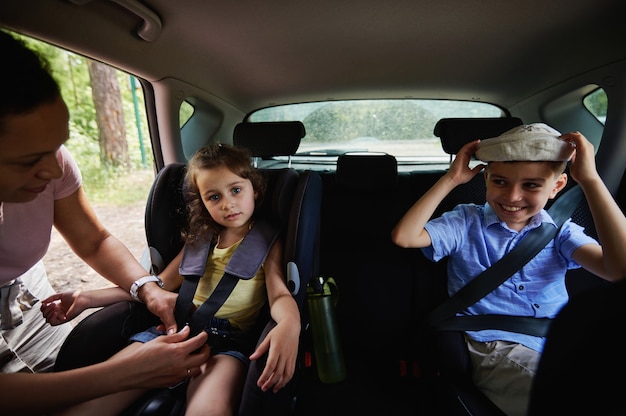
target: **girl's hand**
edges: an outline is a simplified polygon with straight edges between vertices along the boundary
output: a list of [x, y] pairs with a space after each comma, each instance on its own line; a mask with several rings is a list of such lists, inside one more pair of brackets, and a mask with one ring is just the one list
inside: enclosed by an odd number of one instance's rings
[[73, 319], [89, 307], [89, 300], [85, 296], [81, 296], [82, 292], [79, 290], [74, 291], [68, 291], [55, 294], [43, 300], [41, 304], [41, 311], [46, 321], [53, 326], [62, 324]]
[[291, 324], [284, 320], [272, 329], [250, 357], [251, 361], [260, 358], [265, 352], [269, 351], [267, 361], [263, 372], [260, 376], [257, 382], [257, 386], [263, 391], [271, 390], [275, 393], [284, 387], [292, 378], [295, 372], [295, 367], [297, 359], [299, 341], [300, 327], [299, 322]]

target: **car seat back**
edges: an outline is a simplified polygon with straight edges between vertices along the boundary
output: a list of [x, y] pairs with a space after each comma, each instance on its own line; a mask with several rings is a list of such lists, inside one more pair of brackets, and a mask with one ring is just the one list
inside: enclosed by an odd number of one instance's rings
[[[324, 193], [322, 208], [322, 219], [320, 273], [327, 278], [333, 277], [338, 289], [336, 315], [340, 338], [344, 353], [347, 375], [349, 379], [359, 379], [362, 372], [367, 377], [378, 376], [388, 381], [401, 381], [400, 369], [405, 367], [413, 350], [412, 335], [406, 328], [411, 326], [411, 297], [414, 290], [413, 268], [414, 264], [414, 251], [400, 248], [391, 242], [391, 230], [410, 205], [409, 175], [399, 176], [396, 157], [382, 153], [353, 152], [338, 156], [336, 171], [323, 175]], [[385, 341], [375, 342], [372, 334], [379, 334]], [[388, 350], [388, 342], [398, 346], [393, 352]]]

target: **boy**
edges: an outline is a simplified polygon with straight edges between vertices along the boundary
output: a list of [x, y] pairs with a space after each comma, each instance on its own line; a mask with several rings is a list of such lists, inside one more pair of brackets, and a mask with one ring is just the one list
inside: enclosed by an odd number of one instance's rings
[[[412, 206], [392, 231], [392, 240], [401, 247], [420, 248], [429, 259], [436, 261], [448, 256], [448, 293], [452, 295], [518, 244], [530, 230], [544, 222], [555, 223], [544, 208], [549, 199], [553, 199], [567, 185], [567, 176], [564, 172], [567, 161], [571, 160], [570, 174], [583, 190], [595, 223], [600, 243], [585, 234], [582, 228], [570, 220], [565, 223], [555, 238], [533, 259], [496, 289], [464, 311], [464, 315], [502, 314], [553, 318], [567, 302], [568, 296], [565, 284], [565, 274], [568, 269], [581, 267], [609, 281], [617, 281], [626, 275], [626, 261], [620, 250], [626, 243], [626, 219], [595, 169], [593, 145], [579, 132], [562, 134], [541, 122], [516, 127], [493, 139], [472, 141], [462, 148], [446, 174]], [[509, 415], [525, 415], [530, 388], [544, 343], [544, 338], [498, 330], [466, 331], [466, 343], [470, 352], [474, 382], [496, 405]], [[486, 205], [463, 204], [437, 218], [428, 221], [440, 203], [455, 187], [467, 182], [483, 169], [486, 183]], [[474, 154], [480, 160], [487, 163], [471, 168], [467, 165]]]

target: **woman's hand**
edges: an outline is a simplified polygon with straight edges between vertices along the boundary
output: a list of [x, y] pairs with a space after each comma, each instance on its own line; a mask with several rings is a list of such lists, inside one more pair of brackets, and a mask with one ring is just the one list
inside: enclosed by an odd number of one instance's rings
[[160, 388], [172, 386], [189, 377], [194, 377], [200, 374], [200, 366], [208, 360], [210, 353], [210, 349], [206, 342], [209, 335], [203, 330], [197, 335], [188, 339], [190, 332], [189, 327], [185, 326], [180, 332], [174, 334], [160, 336], [146, 343], [133, 343], [113, 356], [107, 363], [114, 365], [116, 369], [124, 368], [125, 378], [129, 385], [123, 389], [146, 388]]

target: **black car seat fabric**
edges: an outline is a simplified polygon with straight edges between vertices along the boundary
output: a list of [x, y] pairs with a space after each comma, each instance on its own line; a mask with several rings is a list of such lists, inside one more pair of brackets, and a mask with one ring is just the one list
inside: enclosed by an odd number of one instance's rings
[[626, 313], [626, 279], [617, 283], [608, 284], [574, 295], [557, 316], [551, 326], [533, 384], [527, 416], [540, 416], [586, 414], [614, 416], [626, 414], [626, 401], [622, 398], [626, 386], [623, 375], [626, 371], [626, 361], [618, 355], [599, 351], [603, 340], [607, 340], [610, 335], [622, 330]]
[[150, 273], [159, 274], [178, 254], [183, 246], [183, 242], [180, 231], [186, 222], [186, 210], [184, 202], [183, 184], [186, 171], [186, 163], [172, 163], [160, 171], [155, 179], [148, 195], [146, 206], [144, 221], [146, 236], [146, 240], [148, 244], [150, 263]]
[[[400, 248], [391, 241], [391, 230], [413, 202], [410, 172], [400, 172], [396, 158], [389, 154], [374, 152], [350, 152], [338, 156], [335, 169], [321, 172], [323, 186], [320, 249], [320, 275], [325, 278], [333, 278], [337, 287], [336, 320], [347, 376], [340, 382], [325, 385], [314, 371], [305, 373], [307, 385], [303, 390], [315, 394], [304, 394], [300, 404], [306, 414], [320, 414], [327, 411], [325, 403], [333, 403], [331, 414], [371, 413], [392, 414], [403, 412], [407, 401], [416, 406], [418, 401], [414, 389], [417, 371], [413, 368], [415, 349], [415, 334], [406, 328], [415, 328], [412, 298], [415, 291], [416, 250]], [[381, 403], [381, 389], [388, 399]]]
[[503, 117], [497, 118], [444, 118], [439, 120], [435, 126], [434, 131], [434, 135], [440, 138], [443, 150], [450, 155], [456, 155], [465, 144], [477, 139], [486, 139], [495, 137], [512, 128], [522, 124], [522, 120], [516, 117]]
[[[404, 305], [408, 303], [389, 297], [376, 297], [376, 302], [372, 302], [378, 285], [387, 286], [390, 282], [385, 279], [394, 272], [387, 269], [388, 261], [383, 259], [393, 248], [389, 241], [393, 220], [389, 219], [390, 213], [385, 211], [396, 204], [389, 202], [398, 196], [398, 179], [396, 158], [387, 154], [364, 154], [346, 154], [339, 156], [333, 182], [325, 183], [325, 201], [322, 216], [325, 220], [322, 224], [322, 264], [333, 270], [334, 275], [327, 275], [324, 269], [321, 274], [335, 279], [339, 292], [337, 314], [343, 343], [348, 344], [363, 339], [363, 335], [384, 320], [382, 312], [393, 308], [393, 301]], [[376, 252], [385, 249], [385, 254]]]
[[248, 122], [240, 123], [235, 126], [233, 137], [233, 145], [248, 148], [254, 157], [266, 158], [276, 156], [289, 156], [295, 154], [300, 144], [300, 139], [304, 137], [306, 133], [303, 123], [296, 121], [282, 121], [278, 122]]
[[[622, 396], [626, 385], [621, 376], [626, 372], [626, 361], [612, 354], [596, 353], [600, 341], [622, 329], [626, 312], [626, 279], [615, 283], [602, 280], [595, 285], [589, 282], [589, 276], [583, 276], [587, 282], [586, 286], [571, 293], [569, 302], [558, 314], [550, 328], [532, 388], [527, 416], [545, 416], [557, 414], [594, 414], [615, 416], [626, 414], [626, 404]], [[626, 207], [626, 171], [614, 196], [620, 207]], [[581, 224], [593, 223], [583, 209], [578, 208], [572, 219]]]
[[[393, 244], [391, 240], [391, 230], [410, 205], [409, 176], [399, 177], [396, 157], [381, 153], [349, 153], [338, 156], [336, 173], [324, 176], [324, 199], [322, 205], [322, 226], [320, 264], [320, 273], [326, 277], [333, 277], [337, 284], [339, 296], [336, 310], [341, 341], [345, 351], [351, 352], [345, 355], [348, 379], [358, 378], [362, 371], [379, 374], [387, 380], [397, 378], [401, 360], [405, 360], [412, 352], [412, 335], [405, 329], [411, 326], [411, 298], [414, 282], [412, 275], [414, 264], [409, 252]], [[387, 350], [387, 341], [399, 346], [399, 350], [391, 352]], [[386, 340], [382, 342], [373, 341], [378, 333]], [[367, 347], [363, 349], [363, 340], [369, 340]]]

